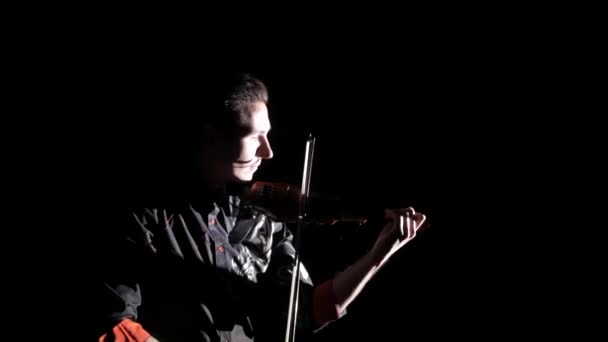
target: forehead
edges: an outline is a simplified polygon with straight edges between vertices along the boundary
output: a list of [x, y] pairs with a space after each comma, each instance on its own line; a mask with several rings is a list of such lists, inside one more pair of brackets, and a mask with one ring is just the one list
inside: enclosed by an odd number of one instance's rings
[[251, 132], [268, 132], [271, 128], [268, 112], [267, 106], [262, 102], [256, 102], [248, 107], [249, 123], [250, 127], [249, 128]]

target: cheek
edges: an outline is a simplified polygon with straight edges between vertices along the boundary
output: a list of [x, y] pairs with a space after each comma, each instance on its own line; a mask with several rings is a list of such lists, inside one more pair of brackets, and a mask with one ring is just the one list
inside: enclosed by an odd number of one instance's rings
[[238, 154], [241, 160], [242, 159], [248, 160], [254, 157], [255, 157], [257, 148], [255, 145], [249, 142], [242, 142], [240, 146], [239, 152]]
[[240, 142], [235, 142], [230, 144], [226, 144], [225, 148], [223, 153], [227, 160], [228, 159], [239, 159], [246, 154], [246, 144], [242, 141], [238, 141]]

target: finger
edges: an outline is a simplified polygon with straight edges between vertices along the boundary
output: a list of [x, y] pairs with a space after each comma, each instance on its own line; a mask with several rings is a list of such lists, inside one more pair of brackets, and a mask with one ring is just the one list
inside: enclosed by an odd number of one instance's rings
[[400, 215], [401, 218], [405, 220], [406, 226], [406, 232], [405, 230], [406, 236], [402, 235], [404, 234], [401, 235], [408, 239], [411, 231], [411, 221], [409, 217], [409, 215], [405, 214], [407, 215]]
[[410, 214], [407, 214], [406, 217], [408, 223], [407, 226], [407, 236], [408, 238], [412, 238], [415, 232], [415, 223]]
[[416, 226], [414, 218], [415, 212], [414, 208], [409, 207], [407, 208], [401, 208], [395, 209], [391, 212], [398, 214], [398, 226], [400, 235], [400, 239], [410, 239], [414, 237], [416, 230]]
[[408, 238], [414, 238], [416, 233], [416, 223], [413, 216], [409, 214], [406, 216], [408, 223]]
[[418, 212], [414, 218], [416, 227], [415, 229], [417, 230], [421, 228], [424, 224], [426, 221], [426, 216], [423, 214], [419, 213]]
[[413, 221], [414, 230], [417, 230], [416, 231], [423, 226], [425, 221], [426, 221], [426, 216], [420, 212], [416, 212], [414, 208], [412, 207], [407, 207], [409, 208], [404, 208], [396, 209], [397, 212], [401, 215], [409, 215], [410, 217]]
[[395, 209], [396, 212], [403, 215], [409, 214], [411, 215], [415, 215], [416, 213], [415, 209], [412, 207], [408, 207], [406, 208], [401, 208]]

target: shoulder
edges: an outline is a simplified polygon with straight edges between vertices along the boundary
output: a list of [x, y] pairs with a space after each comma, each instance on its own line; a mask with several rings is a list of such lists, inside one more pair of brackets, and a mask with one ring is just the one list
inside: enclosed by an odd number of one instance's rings
[[140, 225], [145, 226], [152, 224], [159, 224], [159, 218], [162, 214], [167, 212], [167, 210], [162, 208], [151, 207], [149, 208], [133, 208], [129, 210], [124, 212], [124, 218], [127, 222], [131, 223], [135, 223]]
[[105, 222], [106, 220], [104, 235], [113, 240], [118, 239], [125, 239], [139, 241], [148, 239], [162, 222], [165, 217], [171, 216], [173, 211], [169, 209], [160, 207], [124, 207], [106, 215]]
[[239, 219], [254, 219], [257, 223], [262, 222], [269, 227], [272, 234], [283, 234], [288, 235], [289, 231], [287, 223], [272, 211], [260, 206], [250, 204], [246, 204], [241, 207], [239, 215]]

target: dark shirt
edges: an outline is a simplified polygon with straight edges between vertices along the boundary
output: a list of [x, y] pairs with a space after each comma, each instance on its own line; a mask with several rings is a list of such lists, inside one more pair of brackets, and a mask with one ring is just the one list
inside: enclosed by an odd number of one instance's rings
[[[295, 251], [292, 242], [293, 236], [284, 223], [274, 221], [236, 195], [221, 193], [203, 199], [166, 206], [129, 211], [118, 233], [114, 232], [105, 249], [106, 263], [102, 304], [106, 330], [124, 318], [134, 319], [160, 341], [249, 341], [276, 341], [283, 340], [287, 320], [288, 302]], [[298, 340], [304, 340], [314, 330], [312, 280], [302, 264], [298, 311]]]

